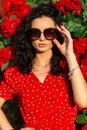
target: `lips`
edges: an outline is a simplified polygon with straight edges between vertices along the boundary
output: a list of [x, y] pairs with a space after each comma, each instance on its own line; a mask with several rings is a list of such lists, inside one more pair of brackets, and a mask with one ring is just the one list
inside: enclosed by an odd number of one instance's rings
[[42, 43], [37, 45], [40, 47], [45, 47], [47, 45], [43, 43], [42, 45]]

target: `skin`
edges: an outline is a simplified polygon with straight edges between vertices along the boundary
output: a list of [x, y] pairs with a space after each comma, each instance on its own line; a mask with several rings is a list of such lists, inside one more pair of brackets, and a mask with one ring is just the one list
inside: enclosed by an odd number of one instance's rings
[[[33, 45], [36, 50], [36, 59], [41, 61], [37, 61], [40, 62], [41, 65], [43, 65], [49, 61], [52, 55], [52, 53], [51, 49], [53, 46], [53, 42], [50, 40], [45, 39], [44, 35], [42, 34], [44, 33], [41, 33], [41, 34], [40, 38], [32, 42]], [[55, 28], [56, 27], [54, 23], [54, 21], [47, 17], [43, 16], [44, 17], [38, 18], [32, 21], [32, 28], [36, 28], [40, 30], [42, 32], [45, 30], [45, 29], [50, 28]], [[44, 25], [43, 27], [43, 22], [41, 21], [45, 20]], [[42, 45], [43, 44], [45, 45], [41, 47], [40, 45]], [[44, 58], [39, 58], [39, 57], [43, 57]]]
[[[52, 57], [52, 53], [51, 49], [55, 43], [56, 45], [60, 51], [65, 57], [66, 58], [69, 69], [70, 72], [71, 70], [72, 72], [73, 68], [77, 68], [74, 71], [73, 75], [71, 79], [71, 81], [73, 93], [74, 100], [79, 107], [83, 108], [87, 108], [87, 84], [82, 74], [79, 66], [76, 59], [73, 49], [73, 41], [69, 32], [64, 26], [64, 25], [59, 26], [55, 25], [54, 21], [51, 18], [44, 16], [43, 17], [34, 19], [32, 22], [32, 28], [38, 28], [40, 31], [43, 32], [44, 29], [52, 27], [55, 28], [59, 29], [58, 30], [64, 38], [64, 43], [62, 45], [55, 39], [51, 41], [46, 39], [45, 38], [43, 34], [44, 33], [41, 33], [41, 35], [39, 39], [32, 42], [33, 45], [36, 50], [36, 54], [35, 61], [41, 65], [45, 65], [49, 62], [51, 57]], [[3, 117], [3, 120], [2, 124], [3, 124], [1, 130], [8, 130], [12, 128], [12, 127], [7, 121], [4, 114], [3, 114], [1, 110], [0, 111], [0, 117]], [[0, 106], [1, 108], [6, 99], [0, 98]], [[20, 130], [34, 130], [36, 129], [32, 128], [26, 127], [28, 128], [23, 128]], [[45, 76], [43, 76], [41, 77], [38, 78], [43, 82], [45, 78]], [[44, 45], [44, 46], [42, 45], [43, 43]], [[2, 120], [1, 118], [0, 121]], [[4, 125], [3, 123], [4, 122]]]

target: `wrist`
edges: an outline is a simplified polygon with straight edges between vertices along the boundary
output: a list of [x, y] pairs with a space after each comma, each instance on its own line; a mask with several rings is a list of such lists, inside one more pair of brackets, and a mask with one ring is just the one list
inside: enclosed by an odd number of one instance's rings
[[78, 66], [79, 66], [79, 65], [76, 58], [75, 54], [70, 55], [66, 60], [67, 60], [68, 68], [69, 66], [69, 71], [72, 71], [73, 69], [74, 68]]
[[68, 76], [69, 74], [69, 79], [71, 79], [75, 70], [80, 67], [79, 66], [79, 65], [73, 68], [73, 69], [69, 71]]
[[66, 61], [67, 59], [68, 64], [73, 62], [76, 61], [76, 57], [74, 53], [71, 54], [67, 56], [66, 57]]

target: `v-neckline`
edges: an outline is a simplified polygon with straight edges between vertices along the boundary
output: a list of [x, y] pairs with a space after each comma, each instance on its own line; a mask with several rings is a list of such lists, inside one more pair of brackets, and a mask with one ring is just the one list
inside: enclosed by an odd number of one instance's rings
[[42, 83], [41, 80], [37, 77], [33, 71], [31, 71], [31, 72], [36, 79], [37, 80], [38, 80], [40, 84], [44, 84], [49, 74], [49, 72], [47, 73]]

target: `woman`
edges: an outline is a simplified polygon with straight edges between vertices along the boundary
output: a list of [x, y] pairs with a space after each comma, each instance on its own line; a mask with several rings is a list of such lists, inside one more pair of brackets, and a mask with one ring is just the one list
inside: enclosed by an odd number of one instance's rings
[[[73, 41], [69, 32], [61, 23], [58, 9], [52, 4], [42, 4], [37, 7], [32, 9], [30, 13], [25, 17], [17, 31], [15, 35], [14, 49], [15, 51], [15, 65], [8, 68], [4, 73], [5, 80], [1, 82], [0, 91], [0, 106], [1, 108], [5, 101], [13, 99], [14, 95], [17, 97], [20, 110], [22, 114], [25, 124], [25, 128], [21, 128], [21, 130], [75, 130], [75, 120], [77, 112], [77, 107], [83, 108], [87, 108], [87, 84], [82, 74], [79, 66], [76, 59], [73, 49]], [[13, 127], [10, 125], [1, 109], [0, 110], [0, 126], [1, 130], [13, 130]]]

